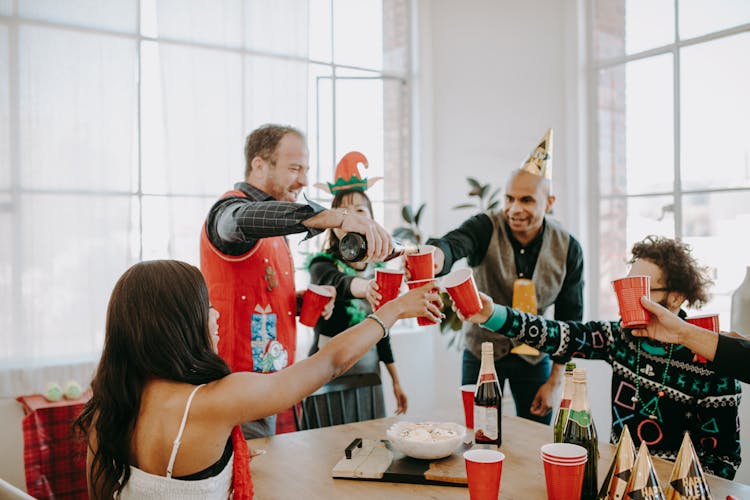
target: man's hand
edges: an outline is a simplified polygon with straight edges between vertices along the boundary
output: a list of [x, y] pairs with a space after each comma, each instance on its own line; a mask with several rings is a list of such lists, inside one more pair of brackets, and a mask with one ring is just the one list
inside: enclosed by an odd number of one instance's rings
[[490, 297], [482, 292], [479, 292], [480, 300], [482, 304], [482, 310], [469, 318], [465, 318], [460, 312], [454, 302], [451, 307], [462, 321], [467, 321], [478, 324], [484, 323], [489, 319], [493, 312], [494, 308], [494, 303]]
[[558, 383], [551, 378], [541, 386], [537, 392], [532, 402], [530, 409], [531, 414], [541, 417], [546, 415], [553, 409], [553, 401], [555, 392], [556, 392]]
[[332, 286], [328, 285], [319, 285], [323, 288], [330, 292], [332, 295], [331, 299], [325, 305], [321, 314], [322, 318], [326, 320], [330, 319], [334, 309], [336, 296], [336, 288]]
[[680, 331], [687, 325], [684, 321], [676, 315], [662, 306], [642, 296], [641, 303], [644, 308], [650, 312], [651, 316], [648, 325], [643, 329], [635, 329], [631, 331], [634, 336], [647, 337], [663, 342], [675, 344], [680, 342]]
[[361, 215], [351, 213], [347, 213], [343, 218], [341, 229], [347, 232], [356, 232], [364, 235], [367, 242], [367, 256], [369, 261], [374, 262], [381, 262], [393, 251], [392, 239], [388, 232], [376, 222], [368, 217]]

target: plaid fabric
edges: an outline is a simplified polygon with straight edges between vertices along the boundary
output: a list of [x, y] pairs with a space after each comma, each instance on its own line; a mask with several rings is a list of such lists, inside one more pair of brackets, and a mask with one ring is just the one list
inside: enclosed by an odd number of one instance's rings
[[84, 441], [73, 432], [72, 423], [78, 416], [91, 395], [89, 390], [82, 398], [72, 401], [47, 402], [41, 395], [20, 396], [16, 399], [23, 405], [26, 414], [22, 421], [24, 444], [24, 461], [27, 491], [32, 496], [42, 499], [60, 499], [64, 498], [87, 499], [87, 485], [85, 473], [86, 450]]

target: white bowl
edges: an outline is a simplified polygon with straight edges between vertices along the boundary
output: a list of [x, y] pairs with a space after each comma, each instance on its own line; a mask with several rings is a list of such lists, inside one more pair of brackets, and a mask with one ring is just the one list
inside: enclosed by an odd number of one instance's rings
[[392, 425], [386, 432], [388, 438], [394, 447], [406, 455], [413, 458], [432, 460], [446, 457], [452, 454], [463, 441], [466, 431], [465, 427], [451, 422], [421, 422], [417, 423], [400, 421]]

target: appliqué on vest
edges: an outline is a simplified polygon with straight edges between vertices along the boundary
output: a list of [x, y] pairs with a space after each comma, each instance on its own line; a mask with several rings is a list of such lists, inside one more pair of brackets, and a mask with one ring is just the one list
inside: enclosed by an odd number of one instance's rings
[[273, 313], [270, 304], [263, 307], [257, 304], [251, 318], [251, 341], [254, 371], [264, 373], [278, 371], [287, 366], [288, 362], [288, 354], [286, 349], [281, 343], [277, 341], [277, 332], [276, 327], [277, 319], [277, 315]]

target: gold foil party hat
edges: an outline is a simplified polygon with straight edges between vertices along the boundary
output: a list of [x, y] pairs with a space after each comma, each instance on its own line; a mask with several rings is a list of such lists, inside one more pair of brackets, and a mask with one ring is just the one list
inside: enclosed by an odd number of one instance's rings
[[624, 498], [626, 487], [631, 476], [636, 456], [636, 451], [630, 433], [626, 424], [622, 431], [615, 453], [612, 463], [598, 495], [599, 500], [619, 500]]
[[699, 461], [688, 432], [685, 432], [683, 440], [668, 483], [666, 487], [666, 498], [669, 500], [709, 500], [712, 498]]
[[524, 162], [519, 169], [545, 178], [551, 181], [552, 177], [552, 164], [553, 142], [553, 129], [549, 128], [540, 142]]
[[667, 500], [661, 487], [648, 451], [647, 445], [642, 441], [625, 492], [624, 498], [635, 500]]

